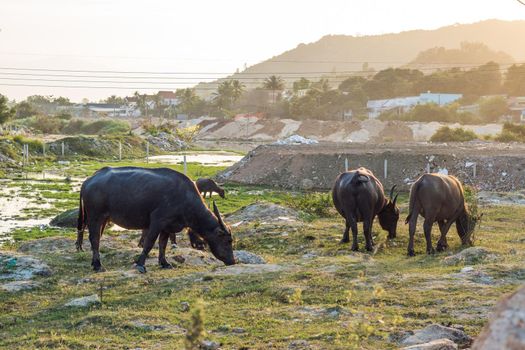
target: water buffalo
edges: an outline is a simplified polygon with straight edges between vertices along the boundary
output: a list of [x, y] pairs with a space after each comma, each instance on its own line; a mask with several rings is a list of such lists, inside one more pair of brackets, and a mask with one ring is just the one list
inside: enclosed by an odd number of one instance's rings
[[363, 222], [363, 229], [366, 242], [366, 251], [373, 251], [373, 242], [371, 230], [374, 219], [377, 214], [381, 227], [388, 232], [388, 238], [396, 238], [396, 228], [399, 217], [399, 209], [396, 207], [397, 195], [392, 199], [395, 186], [390, 190], [390, 199], [386, 200], [383, 190], [383, 186], [370, 170], [361, 167], [356, 170], [349, 171], [341, 174], [336, 179], [332, 192], [333, 201], [337, 211], [346, 219], [346, 226], [341, 242], [345, 243], [349, 242], [349, 231], [351, 228], [353, 237], [352, 250], [358, 251], [357, 232], [357, 222]]
[[425, 218], [423, 226], [427, 246], [426, 250], [428, 254], [434, 253], [431, 240], [431, 230], [434, 222], [438, 222], [441, 235], [436, 247], [437, 251], [443, 251], [448, 247], [446, 235], [449, 230], [451, 225], [455, 222], [457, 231], [463, 244], [467, 245], [471, 244], [470, 238], [477, 222], [482, 217], [472, 215], [469, 211], [464, 199], [464, 195], [463, 188], [459, 180], [453, 176], [441, 174], [424, 174], [413, 184], [410, 192], [409, 213], [406, 221], [409, 225], [409, 235], [408, 256], [414, 256], [414, 237], [419, 213]]
[[100, 261], [99, 248], [100, 238], [109, 219], [116, 224], [127, 229], [147, 229], [143, 250], [136, 263], [139, 272], [145, 272], [145, 261], [159, 234], [159, 264], [164, 268], [171, 268], [165, 257], [165, 250], [170, 233], [179, 232], [186, 227], [190, 228], [192, 234], [206, 242], [214, 256], [228, 265], [235, 264], [232, 246], [232, 237], [230, 229], [224, 222], [215, 203], [213, 203], [213, 214], [207, 207], [193, 182], [186, 176], [169, 168], [148, 169], [136, 167], [122, 167], [118, 168], [106, 167], [101, 169], [83, 183], [80, 192], [80, 203], [78, 224], [77, 249], [81, 249], [84, 229], [88, 227], [90, 240], [93, 253], [92, 264], [95, 271], [104, 271]]
[[225, 198], [225, 190], [219, 186], [216, 182], [211, 179], [207, 178], [200, 178], [196, 181], [196, 185], [200, 193], [202, 193], [204, 198], [206, 198], [206, 196], [209, 192], [209, 197], [211, 198], [213, 192], [214, 192], [218, 193], [221, 198]]

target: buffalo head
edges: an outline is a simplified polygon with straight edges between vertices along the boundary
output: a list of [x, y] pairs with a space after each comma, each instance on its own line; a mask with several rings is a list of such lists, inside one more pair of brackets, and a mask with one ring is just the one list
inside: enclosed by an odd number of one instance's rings
[[396, 236], [397, 223], [399, 219], [399, 210], [396, 205], [398, 194], [396, 194], [393, 198], [395, 186], [394, 184], [390, 192], [389, 198], [386, 204], [383, 208], [378, 214], [379, 223], [384, 230], [388, 231], [388, 238], [391, 239], [395, 238]]
[[461, 215], [456, 222], [457, 231], [463, 245], [469, 246], [473, 244], [474, 239], [473, 238], [474, 231], [476, 227], [481, 220], [483, 214], [477, 215], [470, 213], [467, 211]]

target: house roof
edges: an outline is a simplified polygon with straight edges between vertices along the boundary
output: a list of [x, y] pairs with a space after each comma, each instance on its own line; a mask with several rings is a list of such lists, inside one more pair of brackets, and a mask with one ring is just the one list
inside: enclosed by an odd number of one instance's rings
[[158, 94], [161, 97], [165, 99], [175, 99], [177, 98], [175, 93], [172, 91], [159, 91]]

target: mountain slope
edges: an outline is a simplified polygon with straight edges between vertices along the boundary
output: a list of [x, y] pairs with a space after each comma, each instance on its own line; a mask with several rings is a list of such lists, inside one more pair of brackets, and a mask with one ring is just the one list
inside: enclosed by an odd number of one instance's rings
[[334, 75], [346, 75], [363, 69], [363, 64], [367, 63], [369, 67], [378, 70], [390, 67], [402, 66], [414, 60], [421, 51], [437, 47], [452, 48], [459, 48], [462, 42], [478, 42], [487, 45], [491, 50], [504, 52], [512, 57], [518, 62], [525, 61], [525, 46], [520, 43], [520, 38], [525, 37], [525, 21], [487, 20], [471, 24], [457, 24], [432, 30], [416, 30], [382, 35], [364, 36], [359, 37], [343, 35], [328, 35], [313, 43], [307, 44], [300, 44], [295, 48], [248, 68], [242, 72], [234, 74], [229, 78], [240, 79], [250, 88], [259, 85], [262, 79], [272, 74], [280, 75], [288, 82], [295, 80], [302, 76], [319, 79], [323, 74]]

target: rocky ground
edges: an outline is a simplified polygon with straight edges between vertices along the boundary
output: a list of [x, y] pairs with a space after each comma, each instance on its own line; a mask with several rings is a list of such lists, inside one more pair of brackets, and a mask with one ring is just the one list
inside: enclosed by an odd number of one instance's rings
[[[90, 270], [89, 242], [85, 243], [85, 252], [77, 253], [74, 248], [75, 230], [55, 231], [62, 236], [23, 241], [3, 248], [0, 258], [0, 347], [14, 349], [21, 348], [132, 349], [183, 348], [187, 333], [195, 332], [195, 315], [200, 314], [204, 331], [198, 341], [203, 349], [383, 349], [396, 348], [419, 349], [452, 349], [468, 347], [484, 326], [494, 305], [504, 295], [513, 291], [525, 278], [523, 263], [525, 243], [522, 237], [524, 208], [495, 206], [484, 207], [484, 221], [476, 236], [476, 246], [464, 250], [452, 229], [449, 235], [450, 251], [432, 256], [424, 255], [424, 240], [419, 232], [416, 241], [416, 258], [406, 258], [407, 228], [399, 223], [398, 238], [390, 242], [378, 226], [374, 227], [377, 250], [373, 253], [351, 252], [348, 245], [339, 244], [343, 227], [342, 220], [335, 216], [304, 221], [301, 214], [281, 205], [261, 203], [244, 207], [226, 219], [234, 228], [236, 256], [244, 263], [226, 267], [208, 253], [191, 249], [185, 236], [180, 234], [178, 247], [168, 251], [168, 259], [176, 268], [162, 271], [156, 264], [157, 251], [153, 251], [147, 262], [148, 274], [138, 274], [132, 262], [139, 252], [137, 231], [110, 230], [104, 234], [102, 242], [102, 261], [108, 272], [96, 274]], [[406, 212], [406, 202], [402, 200], [402, 217]]]

